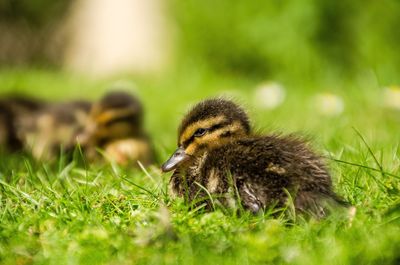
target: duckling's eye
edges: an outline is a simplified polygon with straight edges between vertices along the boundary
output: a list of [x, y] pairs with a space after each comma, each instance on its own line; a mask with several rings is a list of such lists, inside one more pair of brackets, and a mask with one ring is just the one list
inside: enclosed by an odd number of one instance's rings
[[195, 137], [200, 137], [204, 135], [207, 131], [207, 129], [202, 128], [198, 128], [200, 129], [197, 129], [193, 135]]

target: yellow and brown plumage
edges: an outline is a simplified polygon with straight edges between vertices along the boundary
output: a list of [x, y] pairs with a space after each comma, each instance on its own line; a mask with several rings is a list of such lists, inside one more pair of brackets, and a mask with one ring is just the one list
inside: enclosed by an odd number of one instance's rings
[[[185, 116], [178, 130], [178, 149], [162, 167], [163, 172], [175, 170], [170, 181], [170, 191], [175, 195], [188, 198], [192, 202], [204, 199], [209, 204], [209, 195], [216, 197], [218, 201], [227, 206], [236, 205], [240, 202], [244, 208], [256, 213], [273, 206], [284, 207], [290, 202], [288, 192], [293, 199], [294, 206], [297, 211], [309, 213], [317, 217], [325, 216], [327, 205], [343, 203], [333, 191], [331, 178], [321, 157], [314, 153], [305, 142], [295, 136], [267, 135], [256, 135], [251, 132], [248, 116], [239, 106], [230, 101], [222, 99], [210, 99], [199, 103]], [[235, 198], [236, 190], [239, 198]]]
[[94, 103], [84, 100], [74, 100], [63, 102], [44, 102], [22, 97], [14, 97], [0, 100], [0, 145], [12, 151], [23, 150], [30, 152], [37, 160], [50, 160], [57, 158], [60, 154], [69, 155], [73, 152], [77, 145], [81, 145], [83, 154], [92, 161], [99, 161], [102, 157], [97, 150], [103, 150], [104, 157], [121, 165], [134, 164], [138, 161], [145, 165], [152, 163], [154, 159], [153, 151], [149, 138], [143, 130], [143, 107], [138, 99], [126, 92], [112, 91], [103, 96], [100, 100]]
[[52, 102], [47, 104], [32, 114], [23, 116], [19, 118], [19, 122], [17, 129], [19, 137], [24, 144], [24, 149], [30, 152], [36, 159], [43, 160], [51, 160], [59, 156], [61, 152], [68, 155], [73, 151], [76, 145], [76, 137], [82, 132], [87, 121], [91, 105], [90, 101], [78, 100], [63, 102]]
[[0, 101], [0, 147], [9, 151], [16, 151], [21, 150], [24, 144], [19, 134], [19, 129], [22, 117], [32, 117], [32, 113], [34, 113], [45, 106], [46, 104], [42, 101], [32, 98], [22, 96], [18, 95], [9, 95], [3, 97]]
[[82, 146], [89, 157], [94, 158], [97, 156], [96, 148], [100, 148], [104, 150], [104, 154], [108, 159], [123, 165], [131, 164], [139, 161], [145, 165], [151, 164], [154, 160], [154, 155], [149, 138], [143, 128], [143, 108], [139, 99], [125, 92], [119, 91], [115, 91], [107, 94], [98, 102], [93, 105], [83, 133], [78, 137], [78, 141]]

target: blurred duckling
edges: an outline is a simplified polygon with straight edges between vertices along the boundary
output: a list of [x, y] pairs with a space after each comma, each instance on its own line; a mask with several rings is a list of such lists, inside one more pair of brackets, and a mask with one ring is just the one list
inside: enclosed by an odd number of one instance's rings
[[20, 137], [18, 130], [19, 124], [22, 119], [29, 120], [33, 119], [33, 113], [34, 113], [45, 106], [45, 103], [39, 100], [22, 96], [16, 95], [8, 96], [0, 99], [0, 148], [11, 151], [18, 151], [22, 150], [23, 146], [23, 141]]
[[313, 152], [304, 141], [294, 136], [268, 135], [257, 135], [252, 133], [248, 117], [244, 110], [231, 101], [222, 99], [210, 99], [199, 103], [184, 117], [178, 131], [178, 148], [174, 153], [161, 167], [164, 172], [175, 170], [170, 180], [170, 193], [174, 196], [179, 196], [187, 198], [192, 202], [206, 201], [210, 207], [210, 195], [223, 205], [236, 208], [240, 202], [243, 208], [256, 213], [273, 206], [285, 208], [292, 202], [296, 212], [306, 213], [319, 218], [325, 216], [331, 206], [345, 204], [333, 191], [331, 178], [321, 157]]
[[102, 149], [106, 158], [119, 164], [126, 165], [134, 163], [138, 161], [144, 165], [150, 165], [154, 160], [154, 153], [149, 138], [143, 129], [143, 108], [139, 99], [125, 92], [119, 91], [114, 91], [107, 94], [98, 102], [94, 104], [90, 112], [89, 119], [83, 132], [77, 139], [90, 159], [95, 159], [98, 154], [96, 148]]
[[33, 116], [26, 119], [20, 119], [17, 129], [20, 138], [24, 144], [26, 150], [30, 151], [35, 158], [39, 160], [51, 160], [62, 153], [68, 155], [73, 151], [76, 145], [76, 137], [83, 132], [87, 121], [92, 103], [82, 100], [65, 102], [55, 102], [49, 103], [44, 107], [37, 111]]

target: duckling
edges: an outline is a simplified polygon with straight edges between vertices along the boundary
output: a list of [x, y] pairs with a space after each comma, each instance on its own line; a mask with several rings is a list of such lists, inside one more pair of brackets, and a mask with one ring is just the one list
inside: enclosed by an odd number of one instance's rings
[[20, 119], [17, 129], [20, 138], [24, 144], [26, 150], [30, 151], [35, 158], [39, 160], [50, 160], [59, 156], [61, 151], [65, 154], [70, 154], [74, 149], [76, 145], [76, 138], [83, 130], [87, 121], [92, 104], [89, 101], [79, 100], [64, 102], [55, 102], [49, 103], [44, 107], [38, 110], [30, 117]]
[[22, 139], [20, 139], [18, 131], [18, 125], [22, 119], [31, 119], [34, 112], [45, 106], [44, 102], [39, 100], [18, 95], [8, 95], [1, 99], [0, 100], [0, 146], [4, 149], [11, 151], [19, 151], [22, 149], [23, 145]]
[[14, 142], [13, 140], [9, 140], [12, 139], [15, 137], [12, 137], [13, 133], [13, 128], [12, 119], [9, 117], [12, 117], [12, 113], [2, 101], [0, 104], [0, 146], [3, 148], [7, 148], [10, 144], [13, 145], [12, 142]]
[[162, 166], [162, 172], [174, 171], [170, 180], [169, 189], [172, 196], [181, 196], [194, 203], [202, 200], [206, 201], [209, 208], [212, 202], [209, 197], [216, 197], [216, 201], [221, 203], [225, 206], [236, 207], [240, 204], [243, 208], [255, 213], [271, 207], [286, 207], [292, 199], [296, 211], [309, 214], [318, 218], [325, 216], [328, 211], [330, 205], [339, 205], [344, 203], [333, 191], [331, 178], [321, 157], [312, 151], [306, 142], [292, 135], [286, 136], [274, 134], [268, 135], [259, 135], [252, 133], [249, 119], [245, 111], [232, 101], [218, 98], [203, 101], [199, 103], [183, 118], [178, 131], [178, 148], [173, 154]]
[[97, 156], [96, 147], [103, 149], [105, 157], [114, 162], [124, 165], [138, 161], [145, 165], [151, 164], [154, 160], [154, 153], [149, 138], [143, 129], [143, 108], [139, 99], [125, 92], [119, 91], [113, 91], [105, 95], [99, 102], [94, 104], [90, 112], [89, 119], [82, 134], [78, 136], [78, 141], [81, 145], [89, 158], [93, 159]]

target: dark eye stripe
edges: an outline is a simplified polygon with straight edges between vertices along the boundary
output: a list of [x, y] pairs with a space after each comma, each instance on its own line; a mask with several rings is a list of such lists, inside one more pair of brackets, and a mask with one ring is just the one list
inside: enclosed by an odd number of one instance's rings
[[222, 137], [228, 137], [232, 136], [232, 132], [230, 131], [226, 131], [224, 132], [219, 136]]
[[191, 136], [188, 140], [184, 141], [182, 145], [183, 145], [184, 149], [185, 148], [193, 142], [195, 137], [193, 136]]
[[104, 123], [104, 126], [110, 126], [117, 123], [124, 122], [128, 123], [132, 123], [136, 122], [137, 118], [136, 115], [127, 115], [129, 116], [124, 116], [118, 117], [114, 119], [112, 119]]
[[224, 127], [225, 126], [229, 124], [228, 122], [223, 122], [225, 123], [220, 123], [213, 126], [207, 131], [212, 132], [219, 129]]
[[[207, 130], [208, 132], [212, 132], [222, 128], [230, 123], [226, 122], [222, 122], [224, 123], [221, 123], [214, 125], [208, 129]], [[184, 141], [182, 145], [184, 148], [191, 144], [194, 141], [195, 137], [193, 134], [188, 140]]]

